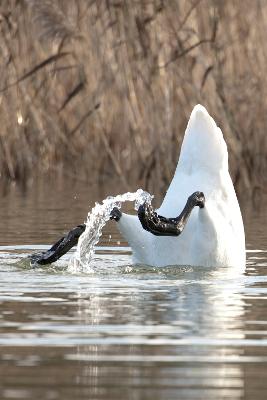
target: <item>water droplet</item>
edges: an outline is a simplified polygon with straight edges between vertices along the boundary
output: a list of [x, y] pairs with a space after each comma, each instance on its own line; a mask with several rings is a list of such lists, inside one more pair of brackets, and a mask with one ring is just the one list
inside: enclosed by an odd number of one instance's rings
[[69, 266], [69, 270], [74, 273], [83, 271], [92, 272], [90, 266], [90, 262], [94, 256], [95, 248], [102, 234], [103, 228], [110, 218], [110, 214], [113, 208], [116, 207], [120, 209], [123, 202], [130, 201], [135, 201], [135, 209], [138, 210], [139, 206], [146, 201], [150, 204], [153, 197], [148, 193], [139, 188], [135, 193], [128, 192], [114, 197], [110, 196], [103, 200], [102, 204], [96, 203], [94, 208], [88, 213], [85, 232], [80, 236], [76, 251], [73, 258], [70, 262]]

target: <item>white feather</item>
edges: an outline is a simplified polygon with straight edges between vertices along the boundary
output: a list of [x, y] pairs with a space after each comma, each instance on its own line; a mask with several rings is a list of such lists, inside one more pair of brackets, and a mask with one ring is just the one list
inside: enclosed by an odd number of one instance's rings
[[188, 197], [195, 191], [203, 191], [206, 200], [204, 209], [195, 208], [192, 213], [184, 230], [179, 237], [163, 237], [155, 236], [142, 228], [137, 216], [123, 215], [118, 223], [119, 229], [133, 250], [133, 262], [156, 266], [175, 265], [210, 266], [236, 266], [243, 267], [245, 263], [245, 238], [242, 218], [238, 202], [228, 168], [228, 156], [227, 147], [221, 131], [203, 106], [197, 105], [192, 111], [185, 134], [177, 167], [172, 181], [161, 206], [157, 211], [161, 215], [168, 217], [177, 217], [184, 207]]

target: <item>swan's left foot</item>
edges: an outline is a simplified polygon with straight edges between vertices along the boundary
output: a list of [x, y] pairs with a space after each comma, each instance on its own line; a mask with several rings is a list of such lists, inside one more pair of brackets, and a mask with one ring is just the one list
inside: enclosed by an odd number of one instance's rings
[[56, 261], [69, 251], [70, 249], [78, 243], [78, 239], [85, 230], [85, 224], [81, 224], [74, 228], [65, 236], [64, 236], [59, 240], [48, 250], [44, 252], [40, 253], [31, 254], [30, 259], [32, 264], [46, 265]]
[[203, 192], [194, 192], [188, 199], [184, 208], [182, 212], [178, 217], [174, 218], [168, 218], [158, 215], [153, 209], [151, 205], [145, 203], [139, 207], [138, 212], [138, 216], [141, 223], [144, 229], [150, 232], [155, 235], [160, 236], [179, 236], [182, 232], [192, 211], [195, 206], [202, 208], [204, 208], [205, 202], [205, 197]]
[[114, 207], [110, 214], [110, 220], [115, 220], [117, 222], [119, 221], [122, 215], [122, 212], [116, 207]]
[[[69, 231], [69, 233], [64, 236], [59, 240], [48, 250], [44, 252], [32, 254], [30, 257], [31, 264], [35, 264], [44, 265], [52, 263], [56, 261], [69, 251], [71, 248], [77, 244], [80, 236], [85, 230], [86, 226], [85, 224], [81, 224]], [[121, 211], [115, 207], [110, 214], [110, 218], [118, 222], [122, 215]]]

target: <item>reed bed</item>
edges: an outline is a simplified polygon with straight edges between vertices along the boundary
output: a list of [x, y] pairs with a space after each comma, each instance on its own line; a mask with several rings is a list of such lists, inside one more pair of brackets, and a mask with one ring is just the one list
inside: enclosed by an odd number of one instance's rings
[[1, 180], [26, 181], [34, 176], [60, 173], [68, 178], [103, 184], [117, 179], [125, 189], [141, 186], [155, 193], [163, 193], [173, 174], [187, 121], [193, 106], [199, 102], [206, 107], [222, 129], [229, 147], [231, 174], [238, 192], [255, 195], [266, 187], [267, 147], [266, 131], [267, 123], [267, 40], [267, 1], [233, 0], [104, 0], [26, 0], [1, 0], [0, 5], [0, 27], [1, 31], [0, 50], [0, 166]]

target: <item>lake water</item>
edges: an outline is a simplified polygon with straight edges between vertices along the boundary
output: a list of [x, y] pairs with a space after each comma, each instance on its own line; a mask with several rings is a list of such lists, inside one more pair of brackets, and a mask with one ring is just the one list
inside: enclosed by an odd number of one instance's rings
[[247, 261], [246, 272], [227, 268], [209, 269], [185, 267], [160, 269], [132, 267], [129, 248], [117, 232], [115, 222], [109, 223], [101, 239], [94, 262], [95, 272], [90, 274], [71, 274], [66, 270], [67, 260], [59, 261], [58, 265], [33, 269], [25, 258], [33, 251], [45, 249], [71, 227], [83, 222], [90, 207], [107, 194], [79, 184], [57, 182], [53, 185], [38, 184], [23, 192], [13, 186], [1, 194], [0, 219], [0, 399], [54, 400], [107, 399], [121, 400], [158, 399], [240, 399], [267, 400], [267, 208], [246, 204], [244, 211], [247, 239]]

